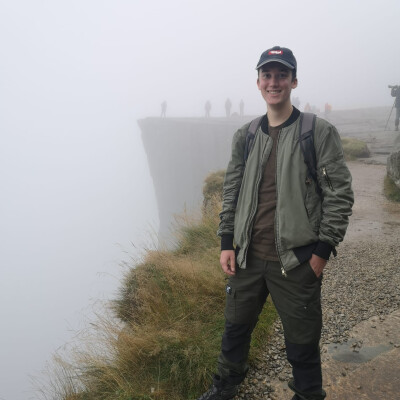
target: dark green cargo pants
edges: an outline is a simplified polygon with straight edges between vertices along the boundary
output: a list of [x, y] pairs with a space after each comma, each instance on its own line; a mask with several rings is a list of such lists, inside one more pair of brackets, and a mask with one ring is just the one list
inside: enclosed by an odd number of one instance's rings
[[260, 260], [249, 256], [246, 269], [236, 268], [236, 275], [229, 278], [226, 288], [226, 300], [225, 319], [234, 324], [250, 324], [256, 322], [269, 293], [282, 321], [286, 339], [293, 343], [304, 344], [319, 341], [322, 324], [322, 317], [320, 297], [321, 290], [321, 279], [317, 278], [308, 262], [302, 264], [292, 270], [287, 272], [287, 276], [282, 275], [280, 263]]
[[257, 322], [258, 317], [269, 294], [270, 295], [281, 319], [283, 325], [288, 359], [292, 366], [295, 382], [299, 390], [314, 391], [322, 388], [322, 382], [319, 349], [319, 342], [322, 326], [321, 297], [321, 278], [317, 278], [308, 262], [302, 264], [292, 270], [287, 272], [287, 276], [282, 275], [281, 267], [279, 262], [265, 261], [249, 256], [246, 270], [237, 268], [235, 276], [230, 277], [226, 286], [225, 330], [222, 341], [222, 349], [218, 362], [219, 373], [223, 378], [236, 384], [241, 382], [244, 378], [248, 368], [246, 363], [251, 339], [251, 334]]

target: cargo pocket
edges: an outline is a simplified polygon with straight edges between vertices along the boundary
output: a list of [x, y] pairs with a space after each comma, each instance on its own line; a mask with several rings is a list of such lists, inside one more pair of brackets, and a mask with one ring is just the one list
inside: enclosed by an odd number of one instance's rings
[[230, 322], [236, 324], [245, 324], [252, 323], [258, 316], [261, 310], [263, 303], [259, 298], [257, 298], [253, 292], [248, 290], [238, 290], [237, 288], [233, 288], [230, 284], [226, 284], [226, 299], [225, 318]]
[[226, 298], [225, 315], [225, 319], [232, 323], [235, 323], [236, 315], [236, 308], [235, 304], [236, 290], [229, 284], [227, 284], [225, 289], [226, 293]]

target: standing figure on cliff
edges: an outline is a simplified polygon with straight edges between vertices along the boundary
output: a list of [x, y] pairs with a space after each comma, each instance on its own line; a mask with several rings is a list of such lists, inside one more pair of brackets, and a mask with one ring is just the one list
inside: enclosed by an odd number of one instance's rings
[[166, 117], [167, 103], [165, 100], [161, 103], [161, 118]]
[[205, 117], [208, 118], [210, 117], [211, 104], [209, 100], [205, 103]]
[[[316, 117], [314, 126], [315, 174], [310, 174], [298, 139], [304, 115], [290, 103], [291, 91], [297, 87], [297, 62], [291, 50], [276, 46], [263, 52], [257, 65], [257, 84], [267, 107], [267, 113], [252, 123], [248, 123], [238, 130], [233, 137], [231, 158], [227, 168], [223, 188], [223, 202], [218, 233], [221, 238], [220, 264], [228, 279], [226, 287], [225, 327], [216, 373], [210, 388], [198, 400], [224, 400], [233, 399], [248, 370], [247, 360], [252, 333], [267, 297], [271, 296], [283, 325], [287, 358], [292, 367], [293, 378], [288, 383], [294, 394], [293, 400], [322, 400], [327, 396], [322, 386], [321, 360], [319, 344], [322, 326], [321, 295], [322, 274], [332, 253], [336, 256], [336, 247], [343, 240], [354, 200], [351, 185], [351, 176], [344, 160], [340, 137], [335, 127], [325, 120]], [[246, 147], [248, 132], [254, 128], [255, 134], [251, 147]]]
[[232, 104], [229, 98], [228, 97], [225, 103], [226, 117], [230, 117], [231, 109]]
[[332, 109], [331, 103], [330, 105], [327, 101], [327, 103], [325, 103], [325, 109], [324, 107], [325, 113], [325, 115], [327, 115], [331, 113]]
[[244, 102], [242, 98], [239, 104], [240, 117], [241, 116], [245, 115], [244, 114]]
[[394, 107], [396, 108], [395, 125], [395, 130], [398, 131], [399, 129], [400, 109], [400, 88], [397, 84], [396, 86], [391, 86], [391, 96], [394, 97], [395, 97]]
[[300, 107], [300, 101], [299, 97], [293, 97], [292, 101], [292, 105], [296, 108], [299, 109]]

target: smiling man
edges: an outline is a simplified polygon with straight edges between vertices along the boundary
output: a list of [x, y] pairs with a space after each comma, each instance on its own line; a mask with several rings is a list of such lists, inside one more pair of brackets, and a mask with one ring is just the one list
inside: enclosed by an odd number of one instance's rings
[[[225, 328], [218, 363], [218, 371], [209, 390], [198, 400], [224, 400], [233, 399], [248, 370], [247, 360], [252, 333], [267, 297], [271, 296], [283, 324], [287, 356], [292, 367], [293, 377], [288, 383], [294, 394], [293, 400], [319, 400], [327, 397], [323, 388], [319, 344], [322, 326], [321, 295], [322, 274], [332, 252], [336, 254], [336, 246], [343, 240], [354, 200], [351, 185], [351, 176], [345, 163], [339, 135], [334, 126], [319, 117], [312, 120], [312, 126], [303, 137], [303, 124], [311, 119], [292, 106], [290, 98], [292, 90], [297, 87], [297, 62], [291, 50], [276, 46], [262, 53], [256, 68], [258, 74], [257, 85], [267, 106], [267, 114], [247, 124], [237, 131], [233, 138], [231, 158], [227, 168], [223, 191], [223, 205], [218, 233], [221, 237], [221, 267], [228, 277], [226, 288]], [[312, 154], [315, 164], [310, 163], [300, 139], [306, 136], [313, 139], [307, 151]]]

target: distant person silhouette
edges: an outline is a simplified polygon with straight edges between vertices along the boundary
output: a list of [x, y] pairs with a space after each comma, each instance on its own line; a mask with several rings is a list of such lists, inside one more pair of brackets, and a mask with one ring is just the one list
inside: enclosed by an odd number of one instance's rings
[[305, 113], [306, 112], [310, 112], [311, 111], [311, 107], [309, 103], [306, 103], [305, 107], [304, 108]]
[[326, 104], [325, 102], [325, 113], [326, 115], [330, 114], [331, 110], [332, 110], [332, 106], [327, 102]]
[[395, 126], [395, 130], [398, 131], [399, 129], [400, 109], [400, 86], [396, 85], [391, 88], [391, 96], [396, 98], [395, 101], [394, 105], [396, 109]]
[[205, 117], [208, 118], [210, 117], [211, 104], [210, 101], [207, 101], [205, 104]]
[[245, 115], [244, 114], [244, 102], [242, 98], [239, 105], [240, 115], [241, 116]]
[[298, 97], [294, 97], [292, 100], [292, 104], [295, 108], [300, 109], [300, 99]]
[[228, 97], [225, 103], [226, 117], [229, 117], [230, 116], [232, 104], [229, 98]]
[[312, 105], [311, 108], [311, 112], [315, 114], [319, 113], [320, 112], [319, 108], [318, 108], [314, 105]]
[[167, 103], [168, 102], [164, 101], [161, 104], [161, 117], [165, 117], [164, 118], [166, 117]]

